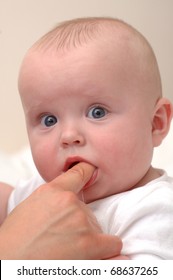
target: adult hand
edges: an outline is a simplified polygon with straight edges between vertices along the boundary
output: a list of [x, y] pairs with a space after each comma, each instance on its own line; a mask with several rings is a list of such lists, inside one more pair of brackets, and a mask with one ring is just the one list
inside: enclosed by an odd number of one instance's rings
[[117, 237], [103, 234], [94, 216], [88, 207], [83, 202], [79, 200], [76, 194], [82, 189], [92, 176], [94, 171], [94, 167], [86, 163], [80, 163], [61, 175], [51, 182], [41, 186], [12, 211], [0, 228], [0, 259], [107, 259], [119, 255], [122, 245], [121, 240]]

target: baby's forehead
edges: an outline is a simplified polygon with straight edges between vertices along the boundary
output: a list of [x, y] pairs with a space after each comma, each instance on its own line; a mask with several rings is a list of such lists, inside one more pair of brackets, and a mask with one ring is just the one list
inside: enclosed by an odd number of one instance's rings
[[34, 53], [40, 54], [39, 57], [53, 55], [60, 57], [67, 56], [70, 52], [80, 53], [80, 50], [87, 52], [92, 49], [91, 47], [97, 48], [101, 58], [112, 58], [108, 60], [110, 64], [119, 61], [119, 66], [122, 60], [122, 68], [129, 67], [129, 74], [131, 70], [129, 66], [131, 66], [136, 73], [141, 72], [141, 77], [147, 76], [146, 82], [154, 84], [155, 82], [160, 88], [160, 77], [156, 59], [153, 51], [147, 40], [135, 29], [129, 25], [121, 21], [112, 19], [81, 19], [79, 20], [74, 20], [61, 24], [48, 33], [35, 43], [33, 47], [29, 51], [29, 53], [34, 51]]
[[134, 63], [136, 60], [141, 62], [143, 59], [144, 65], [152, 60], [154, 56], [150, 46], [144, 37], [135, 29], [129, 25], [119, 20], [111, 19], [94, 19], [90, 19], [82, 19], [69, 21], [61, 24], [46, 34], [31, 47], [31, 50], [35, 50], [45, 54], [43, 55], [50, 55], [50, 52], [60, 56], [76, 50], [82, 49], [86, 51], [85, 47], [97, 47], [101, 56], [105, 55], [105, 51], [109, 57], [109, 55], [113, 57], [118, 56], [124, 57], [128, 57], [128, 60], [132, 59]]

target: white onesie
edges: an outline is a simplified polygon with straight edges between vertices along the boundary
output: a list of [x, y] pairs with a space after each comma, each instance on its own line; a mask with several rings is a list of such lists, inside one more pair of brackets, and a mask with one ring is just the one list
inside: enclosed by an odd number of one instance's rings
[[[173, 260], [173, 178], [169, 177], [165, 172], [161, 177], [152, 181], [144, 186], [125, 192], [118, 194], [90, 203], [89, 206], [93, 211], [97, 218], [104, 232], [114, 235], [118, 235], [123, 241], [123, 247], [122, 254], [128, 255], [132, 259], [146, 260], [155, 259], [160, 259]], [[9, 212], [18, 204], [34, 191], [38, 186], [44, 183], [43, 179], [37, 175], [36, 177], [24, 185], [23, 183], [14, 190], [10, 197], [8, 208]]]

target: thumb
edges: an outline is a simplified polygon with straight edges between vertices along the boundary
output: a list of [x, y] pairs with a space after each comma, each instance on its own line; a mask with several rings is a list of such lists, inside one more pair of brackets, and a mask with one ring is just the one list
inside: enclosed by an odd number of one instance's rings
[[49, 183], [50, 184], [53, 186], [54, 186], [60, 190], [67, 191], [71, 191], [77, 194], [86, 184], [91, 178], [95, 170], [95, 167], [87, 163], [83, 162], [82, 162], [80, 163], [79, 163], [70, 169], [66, 172], [62, 174]]

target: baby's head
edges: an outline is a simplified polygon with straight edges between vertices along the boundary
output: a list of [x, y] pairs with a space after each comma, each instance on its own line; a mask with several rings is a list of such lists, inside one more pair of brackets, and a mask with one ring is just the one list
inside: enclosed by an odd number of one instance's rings
[[79, 161], [85, 161], [97, 167], [96, 175], [84, 191], [84, 199], [88, 202], [140, 186], [159, 176], [157, 171], [151, 167], [153, 148], [160, 144], [168, 132], [172, 114], [172, 108], [170, 102], [162, 96], [161, 81], [156, 59], [150, 46], [144, 37], [132, 27], [119, 20], [104, 18], [89, 18], [73, 20], [63, 23], [41, 38], [28, 52], [23, 61], [19, 77], [19, 89], [25, 113], [29, 138], [34, 160], [39, 172], [46, 181], [50, 181]]

